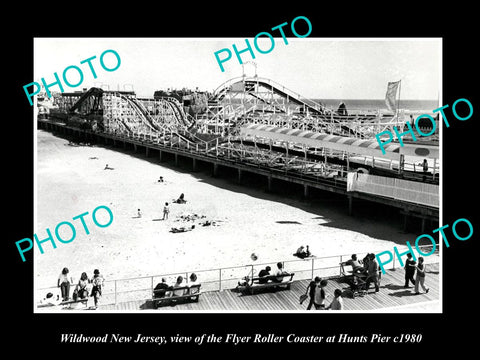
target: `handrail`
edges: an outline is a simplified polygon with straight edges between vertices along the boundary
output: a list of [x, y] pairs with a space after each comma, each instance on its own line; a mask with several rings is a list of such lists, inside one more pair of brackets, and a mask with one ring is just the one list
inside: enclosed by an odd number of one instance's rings
[[[194, 273], [198, 274], [207, 273], [217, 274], [217, 276], [207, 279], [200, 280], [202, 285], [213, 284], [218, 284], [214, 291], [220, 291], [225, 289], [225, 284], [234, 283], [247, 275], [244, 271], [248, 270], [248, 274], [253, 275], [256, 268], [272, 265], [273, 261], [261, 263], [254, 263], [210, 269], [187, 271], [180, 271], [164, 274], [106, 280], [105, 284], [113, 284], [113, 292], [104, 292], [104, 296], [108, 295], [113, 296], [114, 300], [110, 304], [117, 304], [118, 298], [120, 294], [136, 293], [152, 294], [155, 283], [154, 278], [168, 278], [174, 276], [183, 275], [188, 285], [188, 274]], [[351, 254], [342, 254], [319, 257], [313, 256], [309, 258], [286, 260], [280, 261], [286, 269], [289, 267], [296, 275], [297, 280], [313, 279], [316, 271], [327, 270], [338, 269], [338, 273], [328, 272], [325, 277], [337, 277], [341, 276], [341, 263], [350, 258]], [[123, 282], [147, 280], [149, 278], [148, 287], [141, 284], [139, 288], [129, 289], [118, 291], [118, 284]], [[417, 251], [421, 250], [422, 255], [428, 253], [422, 251], [426, 249], [432, 249], [432, 245], [419, 245]], [[385, 250], [380, 251], [375, 251], [357, 252], [360, 258], [369, 253], [379, 254]], [[36, 289], [37, 292], [49, 290], [58, 289], [58, 287], [50, 286]], [[237, 270], [233, 276], [226, 277], [221, 275], [230, 270]], [[394, 252], [393, 257], [390, 268], [395, 269], [397, 256]], [[304, 264], [304, 268], [298, 270], [293, 268], [292, 263]], [[426, 261], [426, 263], [436, 263], [440, 261], [437, 257], [435, 261]], [[436, 243], [435, 253], [439, 255], [439, 247]], [[325, 263], [323, 266], [316, 266], [320, 261]], [[135, 298], [137, 300], [145, 299], [149, 295], [143, 295], [141, 299]], [[308, 276], [300, 276], [306, 272]], [[284, 264], [291, 264], [287, 268]], [[431, 259], [427, 256], [426, 259]], [[403, 250], [403, 247], [399, 246]]]

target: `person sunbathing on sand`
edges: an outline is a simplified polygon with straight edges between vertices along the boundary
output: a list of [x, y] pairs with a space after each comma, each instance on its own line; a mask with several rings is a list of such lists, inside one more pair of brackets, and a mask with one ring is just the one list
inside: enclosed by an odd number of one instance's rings
[[187, 203], [186, 202], [186, 200], [184, 200], [184, 194], [182, 193], [177, 200], [174, 200], [174, 203], [183, 204]]
[[307, 257], [311, 256], [310, 250], [309, 249], [309, 245], [307, 245], [305, 250], [304, 246], [301, 246], [299, 247], [294, 255], [295, 256], [299, 257], [299, 258], [303, 259]]
[[114, 170], [114, 168], [109, 167], [108, 164], [106, 164], [104, 170]]
[[175, 228], [177, 227], [172, 227], [170, 232], [177, 233], [190, 231], [194, 229], [195, 227], [195, 225], [193, 225], [189, 228], [183, 227]]

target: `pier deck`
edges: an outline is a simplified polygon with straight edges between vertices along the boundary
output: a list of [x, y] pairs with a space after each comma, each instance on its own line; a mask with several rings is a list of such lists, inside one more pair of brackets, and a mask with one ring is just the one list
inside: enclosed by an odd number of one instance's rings
[[[281, 290], [274, 292], [267, 292], [250, 295], [244, 295], [233, 290], [212, 291], [203, 293], [198, 302], [161, 307], [155, 310], [153, 308], [151, 300], [142, 300], [119, 303], [115, 305], [100, 305], [98, 310], [105, 311], [115, 310], [131, 312], [140, 310], [164, 311], [202, 311], [206, 312], [227, 311], [295, 311], [306, 310], [308, 299], [300, 306], [299, 301], [300, 295], [305, 293], [309, 280], [301, 280], [293, 282], [290, 290]], [[358, 311], [377, 311], [396, 312], [405, 307], [405, 312], [410, 307], [414, 312], [422, 308], [421, 312], [441, 311], [439, 306], [440, 298], [440, 286], [439, 263], [427, 264], [427, 271], [425, 283], [426, 287], [430, 289], [427, 295], [420, 289], [421, 295], [414, 295], [414, 288], [404, 289], [404, 269], [388, 270], [382, 276], [379, 293], [375, 293], [372, 285], [367, 295], [350, 298], [344, 298], [344, 304], [345, 310]], [[348, 288], [347, 284], [337, 278], [329, 279], [326, 289], [328, 305], [331, 301], [334, 290], [338, 288], [344, 290]]]

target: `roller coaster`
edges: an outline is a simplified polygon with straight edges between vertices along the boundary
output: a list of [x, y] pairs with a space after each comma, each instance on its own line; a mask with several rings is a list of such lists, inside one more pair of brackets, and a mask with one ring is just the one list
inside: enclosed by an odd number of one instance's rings
[[303, 176], [322, 177], [326, 178], [336, 176], [345, 177], [347, 172], [353, 169], [395, 177], [400, 175], [415, 180], [422, 176], [425, 182], [425, 171], [419, 175], [415, 163], [409, 165], [404, 156], [415, 154], [412, 148], [424, 147], [422, 153], [435, 162], [428, 180], [438, 184], [438, 142], [408, 144], [402, 147], [392, 142], [388, 147], [386, 155], [382, 155], [375, 140], [375, 134], [387, 130], [393, 131], [394, 126], [402, 128], [406, 121], [398, 114], [377, 111], [355, 111], [344, 109], [330, 109], [320, 103], [304, 97], [269, 79], [256, 76], [250, 77], [244, 76], [231, 79], [222, 84], [211, 94], [203, 93], [197, 94], [197, 98], [203, 98], [206, 106], [200, 107], [194, 112], [176, 96], [170, 96], [166, 93], [150, 98], [138, 98], [133, 91], [112, 91], [94, 87], [82, 92], [62, 93], [54, 99], [55, 109], [48, 113], [49, 119], [59, 121], [78, 128], [123, 137], [142, 137], [154, 142], [192, 149], [197, 149], [204, 154], [230, 158], [250, 165], [297, 172]]

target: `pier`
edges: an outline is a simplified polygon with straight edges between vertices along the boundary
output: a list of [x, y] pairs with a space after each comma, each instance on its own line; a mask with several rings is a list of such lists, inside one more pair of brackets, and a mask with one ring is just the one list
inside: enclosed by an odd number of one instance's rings
[[[404, 193], [415, 192], [411, 201], [379, 195], [378, 191], [348, 191], [348, 168], [333, 164], [329, 169], [322, 164], [308, 160], [299, 166], [284, 160], [284, 166], [273, 165], [267, 161], [262, 161], [262, 153], [257, 153], [257, 157], [247, 155], [246, 151], [239, 153], [238, 148], [229, 147], [230, 142], [220, 145], [216, 141], [193, 143], [180, 137], [170, 137], [170, 141], [166, 140], [169, 136], [158, 136], [154, 134], [122, 134], [82, 129], [62, 122], [39, 118], [37, 121], [38, 129], [45, 130], [75, 139], [80, 142], [90, 142], [128, 149], [138, 154], [144, 153], [147, 158], [157, 157], [160, 164], [170, 158], [178, 167], [180, 158], [187, 159], [191, 162], [191, 171], [196, 172], [200, 162], [210, 166], [212, 176], [221, 176], [221, 168], [235, 169], [237, 182], [241, 184], [246, 173], [251, 173], [265, 178], [265, 185], [266, 191], [273, 191], [274, 182], [284, 182], [298, 186], [302, 191], [303, 197], [308, 198], [312, 189], [338, 194], [346, 199], [348, 214], [355, 215], [355, 200], [362, 200], [381, 204], [398, 209], [400, 214], [404, 217], [404, 227], [408, 225], [409, 219], [413, 217], [421, 220], [422, 233], [429, 221], [434, 223], [438, 222], [439, 213], [438, 200], [438, 185], [432, 184], [424, 184], [432, 189], [435, 200], [432, 204], [426, 204], [422, 201], [418, 201], [419, 197], [415, 190], [403, 189]], [[408, 181], [407, 185], [418, 185], [417, 181]], [[259, 148], [263, 143], [254, 144], [253, 148]], [[325, 176], [327, 170], [331, 172], [332, 176]], [[285, 157], [289, 156], [287, 147]], [[298, 155], [293, 158], [298, 162]], [[369, 161], [365, 157], [365, 165]]]

